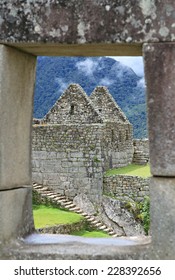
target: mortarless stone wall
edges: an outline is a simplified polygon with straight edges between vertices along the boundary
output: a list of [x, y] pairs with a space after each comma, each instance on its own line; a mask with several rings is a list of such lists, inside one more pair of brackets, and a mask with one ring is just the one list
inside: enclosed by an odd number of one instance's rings
[[104, 194], [106, 194], [116, 198], [123, 199], [130, 198], [134, 200], [139, 202], [143, 200], [145, 196], [149, 196], [149, 183], [150, 179], [148, 178], [143, 178], [136, 176], [116, 175], [112, 175], [114, 176], [104, 176], [103, 187]]
[[[125, 144], [118, 143], [118, 145], [113, 143], [113, 130], [110, 124], [99, 124], [69, 125], [48, 125], [33, 125], [32, 156], [32, 165], [33, 181], [49, 186], [56, 191], [72, 198], [81, 193], [86, 194], [93, 201], [100, 201], [102, 193], [103, 177], [103, 171], [107, 169], [108, 166], [112, 167], [114, 164], [120, 166], [126, 165], [132, 161], [132, 152], [128, 153], [131, 147], [126, 140]], [[120, 131], [124, 136], [125, 127], [121, 126]]]
[[146, 164], [149, 162], [149, 140], [147, 139], [134, 139], [133, 142], [134, 147], [133, 162], [135, 164], [145, 165]]
[[[133, 152], [133, 143], [132, 126], [129, 122], [108, 91], [106, 87], [97, 87], [93, 94], [93, 99], [89, 98], [80, 86], [76, 84], [71, 84], [65, 91], [55, 104], [42, 120], [37, 120], [33, 126], [32, 161], [33, 180], [44, 185], [46, 185], [58, 192], [66, 195], [71, 198], [81, 194], [86, 194], [91, 201], [99, 203], [101, 199], [103, 183], [103, 172], [110, 168], [125, 166], [132, 162]], [[102, 96], [101, 103], [99, 111], [97, 102]], [[107, 104], [107, 99], [111, 101]]]
[[70, 124], [72, 125], [35, 125], [33, 128], [33, 151], [32, 155], [33, 159], [32, 161], [33, 171], [33, 180], [44, 185], [46, 185], [58, 192], [66, 195], [72, 198], [81, 193], [90, 194], [91, 199], [94, 201], [100, 200], [100, 196], [102, 192], [102, 158], [100, 140], [99, 142], [101, 131], [99, 125], [88, 125], [80, 126]]
[[82, 124], [87, 123], [85, 124], [96, 123], [102, 123], [102, 120], [100, 116], [98, 111], [96, 111], [91, 101], [86, 94], [80, 85], [76, 84], [70, 84], [63, 94], [62, 95], [56, 102], [54, 105], [46, 115], [43, 120], [43, 122], [54, 124], [64, 124], [77, 123]]

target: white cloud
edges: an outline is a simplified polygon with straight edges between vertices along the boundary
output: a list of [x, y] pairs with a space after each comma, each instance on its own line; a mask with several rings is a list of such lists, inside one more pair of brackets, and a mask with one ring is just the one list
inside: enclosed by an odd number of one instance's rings
[[146, 85], [145, 86], [145, 81], [144, 77], [142, 78], [137, 82], [137, 86], [140, 87], [145, 87]]
[[93, 73], [96, 69], [98, 65], [98, 62], [94, 62], [92, 59], [88, 58], [86, 60], [82, 61], [76, 63], [76, 67], [79, 68], [77, 69], [83, 72], [88, 75], [92, 75]]
[[99, 85], [106, 86], [110, 86], [113, 82], [114, 81], [107, 78], [104, 78], [100, 80]]
[[58, 83], [59, 87], [59, 92], [63, 93], [67, 87], [68, 85], [68, 83], [64, 82], [64, 79], [60, 78], [55, 78], [55, 81]]
[[137, 57], [125, 56], [120, 57], [118, 56], [108, 56], [111, 58], [116, 59], [114, 60], [118, 61], [123, 64], [126, 65], [134, 70], [134, 71], [138, 76], [142, 77], [144, 76], [144, 72], [143, 59], [141, 56]]

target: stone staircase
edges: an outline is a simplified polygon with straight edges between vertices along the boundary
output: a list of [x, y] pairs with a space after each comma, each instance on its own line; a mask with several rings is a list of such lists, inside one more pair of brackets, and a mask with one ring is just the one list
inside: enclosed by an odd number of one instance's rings
[[57, 193], [56, 193], [48, 188], [36, 183], [33, 183], [33, 189], [38, 192], [41, 196], [50, 200], [54, 203], [60, 205], [61, 207], [73, 212], [80, 214], [87, 220], [90, 225], [97, 229], [109, 234], [112, 237], [116, 237], [118, 236], [114, 230], [106, 225], [100, 221], [94, 216], [86, 213], [74, 204], [72, 200], [69, 199], [65, 196], [61, 194]]

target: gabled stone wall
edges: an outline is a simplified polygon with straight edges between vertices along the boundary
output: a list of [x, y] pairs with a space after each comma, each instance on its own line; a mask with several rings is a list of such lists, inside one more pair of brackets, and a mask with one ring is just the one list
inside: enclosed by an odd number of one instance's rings
[[97, 86], [94, 90], [90, 96], [90, 100], [94, 103], [93, 104], [98, 111], [100, 116], [103, 120], [103, 121], [114, 122], [122, 122], [122, 123], [126, 122], [130, 123], [129, 122], [125, 115], [120, 108], [116, 103], [112, 96], [109, 92], [106, 86]]
[[86, 94], [80, 85], [76, 84], [71, 84], [65, 91], [61, 97], [57, 100], [55, 104], [51, 109], [46, 115], [43, 120], [44, 122], [54, 124], [61, 124], [80, 123], [78, 124], [102, 123], [102, 120], [99, 114], [95, 109], [91, 101]]

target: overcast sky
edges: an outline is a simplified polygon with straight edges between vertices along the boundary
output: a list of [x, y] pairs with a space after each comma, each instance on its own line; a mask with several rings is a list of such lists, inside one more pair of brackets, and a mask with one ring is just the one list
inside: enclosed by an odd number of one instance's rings
[[117, 56], [117, 57], [112, 56], [110, 57], [122, 63], [123, 64], [128, 66], [132, 68], [137, 75], [142, 77], [143, 76], [144, 76], [143, 59], [141, 56], [137, 57], [125, 56], [120, 56], [122, 57]]

